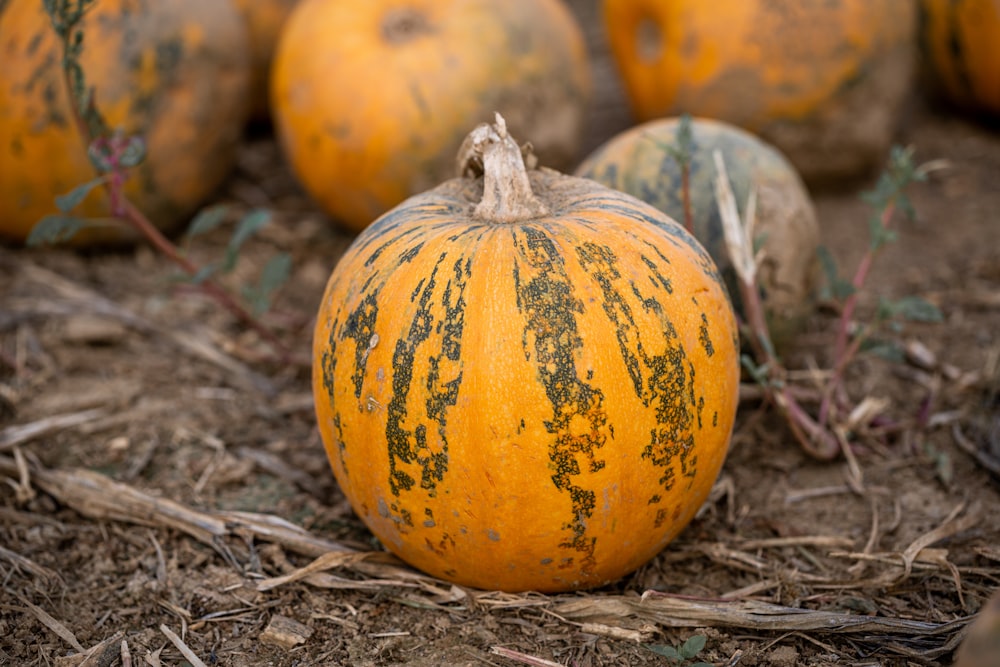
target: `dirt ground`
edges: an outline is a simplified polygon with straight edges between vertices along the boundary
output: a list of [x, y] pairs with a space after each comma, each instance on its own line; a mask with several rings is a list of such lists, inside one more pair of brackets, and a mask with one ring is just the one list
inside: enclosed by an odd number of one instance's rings
[[[869, 316], [878, 297], [921, 296], [942, 309], [942, 323], [907, 323], [889, 338], [912, 354], [900, 359], [865, 354], [849, 371], [849, 395], [879, 417], [873, 422], [861, 415], [855, 461], [816, 462], [803, 455], [775, 414], [752, 399], [742, 402], [731, 451], [711, 499], [678, 539], [641, 570], [602, 590], [563, 595], [516, 595], [461, 589], [426, 578], [385, 557], [335, 486], [315, 427], [307, 364], [271, 362], [264, 343], [200, 293], [178, 286], [170, 263], [146, 247], [111, 253], [0, 249], [0, 664], [265, 665], [660, 665], [672, 663], [649, 646], [677, 646], [695, 634], [708, 639], [698, 659], [717, 665], [948, 664], [967, 623], [1000, 583], [1000, 472], [991, 468], [1000, 455], [1000, 133], [975, 122], [915, 102], [899, 140], [916, 147], [917, 160], [945, 160], [944, 167], [911, 191], [918, 217], [901, 223], [899, 237], [877, 261], [860, 316]], [[238, 212], [260, 205], [272, 210], [275, 221], [248, 245], [228, 283], [239, 289], [274, 252], [290, 252], [294, 270], [264, 321], [307, 359], [314, 313], [326, 279], [351, 237], [335, 230], [298, 190], [266, 131], [247, 138], [236, 172], [218, 197]], [[854, 267], [866, 247], [868, 207], [858, 197], [867, 181], [840, 192], [814, 192], [825, 244], [843, 267]], [[833, 314], [820, 310], [794, 345], [798, 367], [824, 366], [833, 338]], [[222, 229], [191, 246], [191, 254], [202, 262], [220, 256], [230, 230]], [[595, 110], [594, 145], [626, 123], [613, 106]], [[335, 548], [309, 571], [299, 569]]]

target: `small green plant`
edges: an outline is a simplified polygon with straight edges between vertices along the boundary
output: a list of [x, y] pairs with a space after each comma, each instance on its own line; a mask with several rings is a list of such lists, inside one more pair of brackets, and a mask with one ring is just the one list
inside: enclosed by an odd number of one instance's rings
[[860, 352], [867, 350], [892, 351], [878, 335], [898, 327], [903, 320], [941, 322], [941, 314], [935, 306], [917, 297], [909, 296], [893, 301], [882, 299], [870, 322], [856, 322], [855, 317], [860, 295], [877, 256], [897, 235], [892, 226], [899, 212], [912, 216], [912, 207], [906, 194], [907, 187], [926, 178], [928, 166], [916, 167], [911, 149], [893, 147], [888, 164], [873, 190], [862, 196], [872, 209], [869, 225], [870, 243], [850, 280], [841, 277], [831, 254], [821, 248], [819, 259], [827, 280], [825, 298], [839, 308], [830, 373], [822, 386], [818, 410], [813, 415], [803, 407], [788, 379], [788, 374], [773, 345], [757, 280], [758, 257], [752, 233], [755, 213], [755, 195], [752, 190], [746, 208], [746, 220], [741, 220], [721, 153], [717, 152], [714, 157], [718, 174], [716, 192], [728, 252], [739, 280], [740, 294], [746, 315], [740, 326], [751, 353], [742, 356], [745, 371], [764, 389], [766, 398], [782, 413], [796, 439], [806, 452], [818, 459], [831, 460], [842, 452], [847, 453], [849, 430], [844, 427], [853, 408], [843, 387], [845, 371]]
[[[85, 14], [95, 6], [95, 0], [42, 0], [53, 27], [62, 44], [62, 67], [65, 83], [73, 109], [73, 116], [96, 174], [95, 178], [56, 198], [57, 214], [46, 216], [35, 225], [26, 241], [28, 245], [65, 242], [92, 223], [72, 213], [94, 188], [104, 187], [108, 194], [111, 215], [127, 223], [164, 255], [180, 268], [183, 281], [195, 286], [261, 335], [272, 347], [283, 361], [293, 361], [293, 355], [275, 333], [260, 321], [259, 316], [269, 309], [274, 292], [287, 280], [291, 266], [290, 256], [283, 254], [274, 255], [265, 265], [256, 284], [244, 286], [241, 299], [231, 294], [217, 279], [218, 275], [230, 272], [235, 268], [240, 250], [246, 241], [266, 225], [271, 217], [268, 211], [254, 209], [237, 222], [222, 260], [201, 267], [192, 261], [185, 251], [166, 238], [150, 220], [125, 196], [124, 187], [132, 170], [143, 162], [147, 153], [142, 137], [125, 135], [120, 129], [111, 130], [98, 108], [93, 87], [89, 87], [80, 60], [84, 44], [84, 33], [79, 25]], [[226, 220], [228, 211], [225, 207], [211, 207], [200, 212], [190, 223], [186, 236], [188, 240], [214, 229]]]
[[693, 154], [693, 140], [692, 117], [685, 113], [680, 116], [674, 144], [667, 144], [658, 139], [650, 137], [653, 142], [675, 160], [681, 172], [681, 189], [684, 223], [684, 227], [689, 233], [694, 234], [693, 212], [692, 212], [690, 180], [691, 166]]
[[700, 661], [692, 662], [703, 650], [708, 639], [702, 635], [691, 635], [681, 646], [659, 645], [645, 645], [647, 649], [666, 658], [674, 664], [690, 667], [712, 667], [711, 663]]

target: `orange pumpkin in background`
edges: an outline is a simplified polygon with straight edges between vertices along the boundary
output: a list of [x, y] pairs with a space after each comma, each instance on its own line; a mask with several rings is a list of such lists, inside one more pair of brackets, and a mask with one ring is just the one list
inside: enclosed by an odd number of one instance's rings
[[738, 401], [739, 351], [734, 313], [710, 256], [681, 226], [654, 208], [624, 193], [547, 169], [525, 171], [520, 152], [499, 118], [496, 126], [479, 126], [465, 143], [466, 174], [404, 201], [362, 232], [339, 261], [330, 278], [318, 312], [313, 349], [313, 387], [318, 424], [334, 474], [356, 513], [388, 549], [424, 572], [464, 585], [512, 591], [563, 591], [604, 585], [630, 572], [654, 556], [688, 524], [707, 497], [725, 458]]
[[[125, 193], [164, 231], [175, 227], [194, 211], [231, 171], [246, 118], [250, 71], [246, 25], [229, 1], [177, 0], [101, 0], [87, 12], [80, 24], [84, 35], [81, 62], [88, 85], [94, 87], [96, 104], [110, 126], [141, 137], [147, 145], [147, 160], [131, 172]], [[4, 61], [0, 73], [0, 237], [22, 243], [41, 217], [59, 212], [53, 200], [97, 176], [72, 115], [62, 69], [62, 47], [40, 0], [9, 0], [0, 12], [0, 50]], [[94, 219], [95, 225], [74, 236], [74, 243], [119, 242], [136, 238], [133, 230], [122, 222], [109, 218], [109, 203], [104, 188], [96, 188], [71, 214]]]
[[531, 138], [541, 163], [568, 170], [577, 159], [592, 86], [582, 31], [562, 0], [374, 0], [370, 2], [335, 2], [304, 0], [293, 10], [279, 42], [272, 73], [272, 112], [278, 138], [287, 158], [304, 187], [333, 219], [357, 232], [394, 205], [454, 175], [454, 156], [470, 126], [490, 120], [495, 110], [505, 114], [513, 131]]
[[610, 46], [636, 118], [642, 121], [685, 113], [726, 121], [752, 131], [784, 152], [808, 183], [819, 183], [860, 174], [884, 161], [912, 85], [915, 57], [915, 6], [913, 0], [841, 0], [833, 3], [814, 0], [604, 0], [603, 10]]
[[252, 68], [252, 75], [250, 88], [251, 116], [253, 120], [263, 120], [269, 118], [269, 86], [270, 72], [274, 52], [282, 29], [287, 18], [299, 0], [234, 0], [247, 20], [249, 32]]
[[966, 108], [1000, 115], [1000, 0], [922, 0], [921, 42], [925, 68], [934, 86], [950, 101]]

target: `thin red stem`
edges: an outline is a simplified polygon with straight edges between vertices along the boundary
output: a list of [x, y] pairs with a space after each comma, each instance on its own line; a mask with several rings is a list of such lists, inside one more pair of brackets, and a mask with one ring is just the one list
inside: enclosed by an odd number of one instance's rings
[[[91, 137], [76, 100], [72, 99], [72, 87], [67, 70], [63, 68], [63, 77], [70, 100], [75, 124], [87, 151], [92, 144], [107, 152], [110, 167], [108, 179], [103, 184], [109, 196], [111, 213], [115, 217], [129, 224], [143, 236], [160, 252], [190, 276], [197, 275], [199, 268], [182, 254], [179, 249], [125, 196], [124, 187], [128, 174], [120, 163], [120, 153], [126, 142], [110, 140], [104, 137]], [[274, 349], [284, 363], [302, 363], [275, 334], [235, 300], [223, 287], [209, 278], [200, 284], [201, 290], [262, 336]]]
[[[123, 206], [121, 218], [130, 224], [151, 242], [153, 246], [190, 276], [197, 275], [199, 267], [185, 257], [173, 243], [167, 239], [147, 217], [125, 197], [121, 194], [120, 199]], [[251, 327], [274, 347], [285, 363], [295, 361], [290, 351], [278, 337], [242, 306], [220, 285], [210, 278], [200, 284], [200, 288], [239, 319]]]
[[[856, 354], [863, 340], [863, 336], [858, 336], [848, 345], [850, 326], [859, 301], [859, 296], [876, 257], [878, 247], [870, 247], [860, 261], [852, 281], [853, 292], [847, 297], [840, 315], [834, 349], [834, 364], [833, 373], [827, 385], [818, 415], [819, 423], [824, 424], [828, 423], [833, 398], [841, 384], [846, 367]], [[883, 229], [888, 229], [893, 217], [895, 206], [891, 201], [883, 210], [880, 217]]]

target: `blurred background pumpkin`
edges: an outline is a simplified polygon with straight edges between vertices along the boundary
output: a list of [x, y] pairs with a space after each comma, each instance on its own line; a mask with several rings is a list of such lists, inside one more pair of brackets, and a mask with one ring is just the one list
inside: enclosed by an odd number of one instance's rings
[[723, 120], [750, 130], [782, 150], [809, 183], [823, 183], [857, 176], [883, 163], [911, 89], [915, 63], [915, 6], [912, 0], [843, 0], [838, 2], [771, 0], [605, 0], [602, 8], [610, 47], [636, 119], [642, 121], [684, 113]]
[[269, 118], [269, 98], [268, 94], [270, 71], [274, 53], [281, 31], [290, 13], [299, 0], [234, 0], [247, 21], [248, 26], [252, 68], [250, 90], [251, 120], [263, 121]]
[[924, 71], [936, 93], [953, 104], [969, 110], [985, 112], [994, 116], [1000, 115], [1000, 0], [921, 0], [921, 41]]
[[514, 134], [532, 142], [541, 164], [570, 170], [578, 159], [592, 90], [584, 37], [572, 14], [560, 0], [375, 0], [366, 3], [303, 0], [293, 11], [280, 37], [273, 67], [271, 93], [273, 121], [284, 153], [306, 190], [331, 217], [351, 230], [359, 231], [392, 206], [455, 175], [455, 155], [468, 129], [502, 112]]
[[[81, 64], [98, 107], [111, 127], [142, 138], [147, 146], [147, 159], [131, 173], [125, 189], [127, 196], [163, 231], [177, 227], [221, 184], [233, 166], [247, 115], [250, 62], [246, 24], [229, 0], [174, 0], [168, 3], [151, 0], [101, 0], [88, 11], [81, 24], [84, 36]], [[0, 51], [3, 55], [0, 82], [0, 237], [22, 243], [42, 216], [58, 212], [54, 199], [97, 177], [84, 141], [74, 121], [62, 68], [62, 45], [40, 0], [9, 0], [0, 11]], [[136, 237], [130, 227], [109, 217], [109, 202], [103, 188], [96, 188], [72, 213], [95, 223], [73, 238], [76, 243], [119, 242]]]

